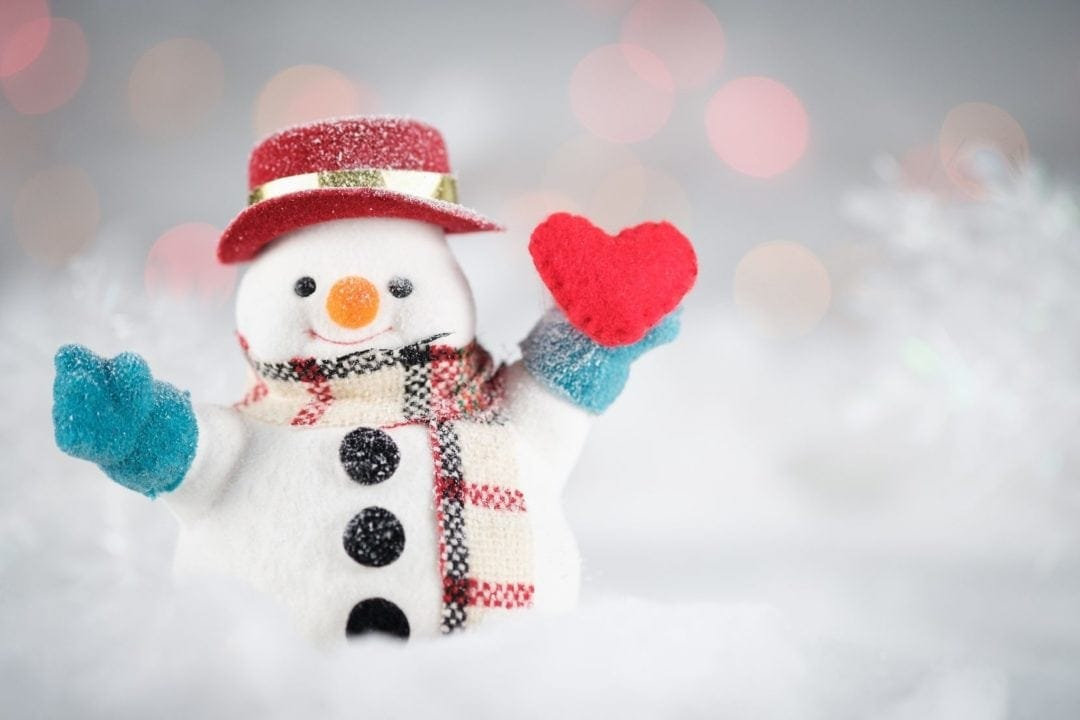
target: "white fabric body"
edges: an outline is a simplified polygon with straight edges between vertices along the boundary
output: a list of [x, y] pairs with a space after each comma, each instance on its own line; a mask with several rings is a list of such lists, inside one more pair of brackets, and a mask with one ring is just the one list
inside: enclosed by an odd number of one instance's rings
[[[178, 490], [164, 496], [182, 524], [176, 564], [178, 572], [222, 572], [241, 578], [283, 602], [307, 634], [322, 642], [344, 641], [347, 615], [357, 602], [374, 596], [392, 601], [406, 613], [413, 637], [439, 634], [442, 590], [438, 564], [438, 537], [433, 498], [434, 469], [426, 425], [409, 425], [385, 429], [398, 446], [402, 460], [392, 477], [375, 485], [362, 485], [350, 479], [339, 459], [341, 440], [354, 427], [297, 427], [261, 422], [233, 408], [196, 407], [199, 437], [196, 459]], [[357, 273], [383, 289], [392, 276], [408, 276], [416, 290], [403, 300], [386, 296], [371, 327], [394, 326], [393, 333], [346, 348], [345, 352], [372, 347], [395, 347], [443, 332], [458, 347], [474, 339], [473, 306], [468, 286], [438, 229], [417, 221], [380, 219], [339, 221], [309, 228], [275, 244], [255, 262], [242, 282], [238, 302], [239, 330], [254, 357], [269, 361], [329, 353], [304, 332], [310, 326], [336, 338], [364, 337], [364, 329], [340, 331], [325, 315], [322, 297], [299, 298], [292, 289], [297, 277], [310, 276], [324, 290], [338, 277]], [[533, 609], [560, 612], [576, 604], [580, 579], [580, 559], [561, 505], [561, 491], [583, 445], [590, 415], [550, 392], [518, 363], [508, 369], [506, 415], [517, 463], [518, 485], [525, 495], [532, 532]], [[406, 535], [402, 556], [385, 567], [366, 567], [353, 560], [343, 548], [343, 532], [350, 519], [369, 505], [388, 509], [400, 520]]]

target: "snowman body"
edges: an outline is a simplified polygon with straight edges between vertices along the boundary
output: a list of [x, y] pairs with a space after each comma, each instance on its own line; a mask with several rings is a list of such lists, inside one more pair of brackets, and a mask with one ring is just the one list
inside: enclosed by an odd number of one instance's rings
[[60, 347], [55, 358], [53, 422], [58, 448], [96, 464], [115, 482], [149, 497], [162, 497], [181, 522], [176, 565], [181, 572], [219, 572], [240, 578], [279, 600], [313, 639], [327, 643], [373, 632], [405, 637], [449, 633], [491, 618], [533, 609], [559, 612], [576, 604], [580, 561], [559, 499], [593, 418], [611, 405], [626, 383], [632, 363], [644, 353], [677, 337], [678, 305], [696, 277], [696, 259], [689, 241], [668, 223], [644, 223], [611, 237], [583, 218], [558, 212], [533, 230], [528, 250], [556, 305], [521, 342], [522, 358], [510, 366], [497, 366], [475, 338], [475, 310], [469, 286], [447, 244], [445, 234], [499, 230], [499, 224], [460, 204], [445, 146], [436, 128], [407, 118], [364, 117], [324, 121], [282, 130], [255, 146], [248, 167], [249, 205], [225, 228], [217, 254], [223, 263], [249, 263], [237, 290], [236, 328], [251, 371], [248, 392], [232, 407], [194, 406], [189, 394], [152, 375], [146, 361], [132, 352], [106, 359], [77, 344]]
[[[574, 606], [579, 588], [579, 560], [559, 496], [586, 434], [589, 415], [538, 382], [519, 364], [497, 370], [473, 359], [486, 357], [474, 342], [472, 297], [439, 229], [417, 220], [371, 218], [336, 221], [308, 227], [278, 241], [253, 262], [238, 291], [238, 328], [253, 368], [253, 390], [235, 407], [196, 407], [200, 444], [185, 481], [165, 498], [182, 524], [176, 562], [179, 572], [220, 572], [239, 577], [283, 602], [310, 636], [324, 642], [373, 630], [404, 636], [434, 635], [525, 608], [556, 611]], [[480, 369], [458, 385], [482, 385], [493, 393], [480, 412], [413, 412], [416, 368], [438, 374], [443, 366], [410, 364], [416, 348], [469, 360], [453, 367]], [[320, 363], [322, 383], [303, 374], [304, 361]], [[375, 292], [335, 295], [345, 281]], [[382, 290], [406, 283], [412, 288], [400, 298]]]

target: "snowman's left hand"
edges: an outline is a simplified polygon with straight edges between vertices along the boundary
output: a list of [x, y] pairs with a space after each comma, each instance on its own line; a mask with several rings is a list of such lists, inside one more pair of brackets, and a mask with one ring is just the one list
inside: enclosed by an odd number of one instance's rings
[[681, 309], [677, 309], [665, 317], [639, 341], [629, 345], [610, 347], [598, 343], [574, 327], [559, 310], [553, 310], [542, 319], [522, 343], [523, 362], [529, 373], [560, 395], [587, 411], [596, 414], [603, 412], [618, 396], [626, 383], [632, 362], [650, 349], [673, 341], [679, 333]]

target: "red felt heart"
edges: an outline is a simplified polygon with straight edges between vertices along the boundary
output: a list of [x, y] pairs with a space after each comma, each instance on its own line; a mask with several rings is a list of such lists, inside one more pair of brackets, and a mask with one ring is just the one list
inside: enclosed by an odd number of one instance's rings
[[623, 230], [615, 236], [610, 236], [585, 218], [565, 213], [556, 213], [533, 230], [529, 249], [541, 277], [570, 322], [578, 329], [600, 344], [607, 346], [627, 345], [638, 341], [666, 315], [674, 309], [693, 285], [697, 272], [696, 256], [689, 240], [668, 222], [648, 222]]

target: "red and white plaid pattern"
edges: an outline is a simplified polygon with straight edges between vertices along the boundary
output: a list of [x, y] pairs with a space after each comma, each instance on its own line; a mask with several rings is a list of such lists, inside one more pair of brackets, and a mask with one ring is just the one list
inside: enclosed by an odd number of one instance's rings
[[467, 501], [474, 505], [495, 510], [500, 510], [525, 512], [525, 498], [523, 492], [515, 488], [509, 488], [485, 484], [481, 485], [470, 483], [465, 486], [464, 490]]
[[531, 606], [535, 588], [532, 582], [531, 531], [528, 525], [525, 495], [515, 486], [517, 474], [512, 440], [499, 415], [503, 394], [502, 371], [475, 341], [463, 349], [420, 343], [399, 349], [364, 351], [330, 360], [299, 358], [280, 364], [261, 363], [250, 358], [255, 383], [236, 408], [261, 420], [300, 427], [366, 425], [387, 428], [408, 424], [428, 425], [434, 482], [434, 518], [438, 531], [438, 552], [443, 601], [442, 626], [445, 633], [461, 629], [478, 610], [514, 609]]
[[303, 426], [316, 425], [333, 402], [334, 396], [328, 380], [323, 373], [314, 359], [292, 360], [295, 371], [305, 385], [308, 393], [312, 396], [310, 402], [300, 409], [290, 422], [291, 425], [299, 425]]
[[499, 583], [492, 583], [469, 578], [467, 582], [468, 605], [490, 608], [501, 608], [510, 609], [527, 607], [532, 604], [532, 599], [535, 589], [532, 584], [518, 583], [513, 584]]

